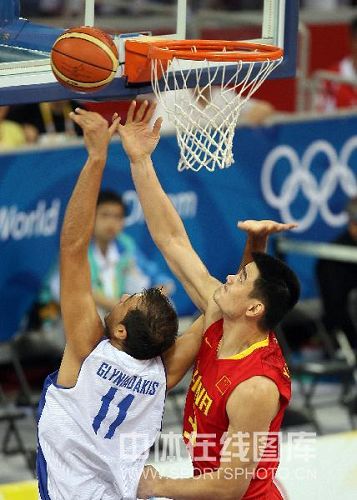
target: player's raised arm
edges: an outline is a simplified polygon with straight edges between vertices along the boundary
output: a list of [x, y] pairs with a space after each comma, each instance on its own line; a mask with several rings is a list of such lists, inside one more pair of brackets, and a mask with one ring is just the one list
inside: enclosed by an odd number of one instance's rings
[[75, 113], [70, 114], [71, 119], [83, 129], [85, 143], [88, 153], [88, 158], [81, 172], [67, 207], [61, 233], [60, 248], [60, 303], [66, 338], [66, 347], [58, 377], [58, 383], [68, 387], [75, 384], [82, 361], [93, 349], [103, 334], [103, 327], [97, 312], [91, 289], [90, 269], [88, 259], [88, 248], [94, 228], [97, 198], [106, 161], [108, 145], [119, 121], [117, 117], [109, 129], [107, 122], [99, 114], [77, 109]]
[[212, 277], [192, 247], [182, 221], [167, 195], [163, 190], [157, 177], [150, 156], [159, 141], [160, 135], [161, 119], [156, 120], [154, 127], [149, 126], [155, 109], [155, 103], [149, 103], [145, 101], [136, 111], [136, 104], [134, 100], [130, 106], [125, 126], [119, 124], [118, 128], [124, 148], [130, 160], [132, 176], [144, 213], [147, 224], [152, 237], [174, 273], [181, 282], [192, 299], [199, 309], [206, 311], [208, 303], [219, 283], [216, 279]]

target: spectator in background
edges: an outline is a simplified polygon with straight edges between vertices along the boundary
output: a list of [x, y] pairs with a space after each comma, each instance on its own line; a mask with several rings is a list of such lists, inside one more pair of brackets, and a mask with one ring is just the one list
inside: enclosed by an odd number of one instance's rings
[[26, 144], [26, 137], [23, 128], [18, 124], [8, 119], [9, 106], [0, 106], [0, 151], [15, 148], [22, 146]]
[[153, 261], [149, 260], [136, 244], [133, 238], [123, 232], [124, 226], [125, 208], [122, 197], [111, 191], [101, 191], [98, 198], [96, 220], [93, 240], [89, 249], [89, 257], [94, 295], [97, 304], [105, 313], [111, 310], [123, 293], [132, 294], [152, 286], [161, 286], [167, 295], [173, 294], [174, 286], [173, 279], [161, 271], [158, 265]]
[[[341, 83], [325, 80], [317, 98], [316, 106], [319, 111], [333, 111], [338, 108], [344, 108], [357, 106], [357, 85], [350, 85], [347, 83]], [[329, 70], [348, 80], [353, 80], [357, 81], [357, 18], [354, 18], [350, 25], [351, 47], [351, 54], [329, 68]]]
[[40, 140], [44, 142], [54, 140], [60, 137], [56, 134], [61, 134], [61, 137], [74, 137], [81, 134], [80, 130], [69, 118], [69, 113], [77, 106], [70, 101], [59, 101], [57, 102], [46, 102], [35, 104], [20, 105], [11, 107], [9, 113], [9, 118], [23, 126], [26, 136], [27, 142], [34, 143]]
[[[357, 263], [324, 259], [317, 261], [317, 276], [323, 305], [324, 319], [325, 326], [329, 332], [334, 333], [342, 330], [347, 336], [352, 346], [357, 348]], [[346, 209], [348, 216], [348, 224], [347, 228], [333, 243], [350, 246], [357, 250], [357, 197], [353, 197], [347, 204]]]

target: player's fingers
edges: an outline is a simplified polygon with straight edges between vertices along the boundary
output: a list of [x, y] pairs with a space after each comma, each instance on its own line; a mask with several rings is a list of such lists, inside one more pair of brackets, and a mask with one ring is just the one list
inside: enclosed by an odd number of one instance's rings
[[79, 125], [82, 126], [82, 118], [81, 116], [76, 114], [76, 113], [72, 111], [69, 114], [70, 119]]
[[161, 118], [163, 117], [159, 117], [155, 122], [153, 128], [153, 133], [158, 136], [159, 136], [163, 119]]
[[127, 117], [126, 123], [130, 123], [133, 122], [134, 115], [136, 107], [136, 102], [137, 101], [133, 100], [130, 105], [129, 108], [128, 112]]
[[88, 111], [78, 107], [76, 108], [75, 109], [75, 113], [79, 115], [85, 115], [89, 113]]
[[246, 229], [247, 225], [249, 228], [249, 222], [251, 221], [247, 220], [244, 220], [246, 221], [238, 221], [237, 223], [237, 227], [241, 229]]
[[144, 116], [147, 109], [148, 103], [148, 102], [146, 99], [140, 106], [136, 113], [135, 118], [135, 122], [141, 122]]
[[298, 224], [294, 223], [291, 223], [287, 224], [283, 224], [281, 228], [280, 227], [280, 231], [285, 231], [297, 228], [298, 226]]
[[142, 121], [145, 123], [149, 123], [153, 116], [157, 106], [157, 103], [154, 101], [150, 101], [144, 118]]
[[[121, 117], [116, 114], [117, 115], [115, 119], [113, 121], [108, 130], [109, 130], [110, 136], [112, 137], [117, 129], [121, 119]], [[114, 116], [113, 117], [114, 119]]]

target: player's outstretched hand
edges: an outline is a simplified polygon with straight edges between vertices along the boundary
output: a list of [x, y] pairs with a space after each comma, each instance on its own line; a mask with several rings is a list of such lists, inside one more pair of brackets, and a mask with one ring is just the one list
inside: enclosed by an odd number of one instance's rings
[[83, 131], [85, 144], [89, 155], [95, 157], [102, 159], [106, 158], [108, 146], [112, 137], [116, 130], [120, 121], [120, 117], [116, 113], [113, 115], [112, 124], [108, 127], [107, 121], [99, 114], [94, 112], [90, 112], [80, 108], [76, 108], [74, 112], [71, 112], [69, 116], [76, 124], [80, 126]]
[[254, 237], [267, 237], [274, 233], [278, 233], [291, 230], [297, 227], [297, 224], [293, 223], [281, 223], [271, 220], [247, 220], [238, 222], [237, 227], [242, 230], [247, 232], [250, 235]]
[[136, 101], [132, 101], [130, 105], [125, 125], [118, 124], [118, 132], [121, 138], [124, 149], [128, 156], [131, 162], [135, 162], [150, 155], [155, 149], [160, 137], [160, 131], [162, 122], [162, 118], [158, 118], [152, 127], [150, 123], [156, 108], [156, 102], [144, 101], [137, 109], [137, 105]]
[[146, 499], [150, 498], [154, 496], [154, 486], [156, 481], [160, 480], [160, 476], [158, 472], [153, 466], [149, 465], [145, 466], [139, 482], [137, 493], [137, 498], [142, 499]]

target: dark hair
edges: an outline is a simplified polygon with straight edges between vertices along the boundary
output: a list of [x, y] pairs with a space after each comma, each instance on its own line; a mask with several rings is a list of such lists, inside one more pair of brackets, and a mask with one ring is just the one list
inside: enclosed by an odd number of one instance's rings
[[125, 352], [137, 359], [149, 359], [160, 355], [174, 344], [177, 336], [178, 328], [178, 320], [176, 312], [168, 298], [163, 294], [159, 288], [151, 288], [144, 291], [138, 307], [128, 312], [122, 322], [127, 331], [127, 337], [124, 346]]
[[259, 277], [255, 280], [253, 289], [250, 296], [261, 300], [265, 306], [265, 312], [263, 317], [258, 324], [263, 330], [273, 330], [289, 310], [291, 310], [298, 301], [300, 293], [300, 285], [297, 276], [283, 261], [264, 253], [257, 252], [252, 254], [255, 263], [259, 271]]
[[123, 200], [122, 196], [112, 191], [108, 190], [104, 190], [99, 193], [97, 201], [97, 207], [102, 204], [107, 203], [114, 203], [118, 204], [123, 207], [124, 211], [124, 215], [126, 211], [126, 207]]

